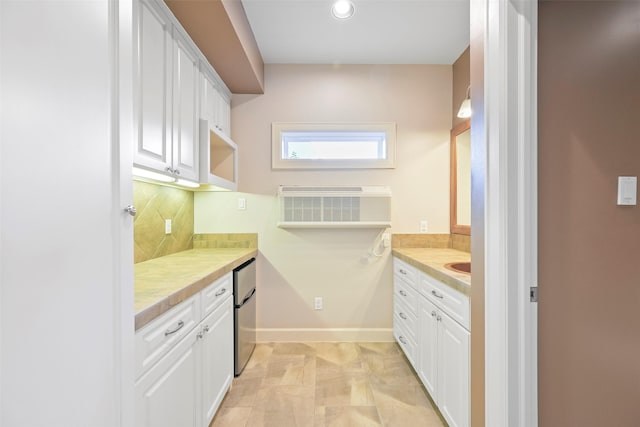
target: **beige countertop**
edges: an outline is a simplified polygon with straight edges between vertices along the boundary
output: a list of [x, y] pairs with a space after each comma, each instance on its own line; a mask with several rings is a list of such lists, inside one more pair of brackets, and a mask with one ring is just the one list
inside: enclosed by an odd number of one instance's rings
[[137, 330], [174, 306], [194, 295], [216, 280], [251, 258], [257, 256], [258, 250], [254, 248], [229, 248], [225, 249], [193, 249], [139, 263], [134, 265], [135, 294], [134, 301], [135, 321], [135, 329]]
[[445, 268], [445, 264], [456, 262], [469, 262], [471, 257], [469, 253], [453, 249], [437, 248], [394, 248], [392, 254], [396, 257], [423, 272], [430, 275], [451, 287], [468, 296], [470, 295], [471, 277], [469, 274], [459, 273]]

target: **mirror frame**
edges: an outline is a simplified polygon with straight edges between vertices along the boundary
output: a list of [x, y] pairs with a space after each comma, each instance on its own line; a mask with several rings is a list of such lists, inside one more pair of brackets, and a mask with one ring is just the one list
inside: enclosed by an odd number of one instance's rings
[[450, 233], [452, 234], [471, 235], [471, 229], [470, 225], [461, 225], [457, 223], [457, 166], [456, 143], [457, 136], [470, 129], [471, 125], [470, 119], [468, 119], [451, 130], [450, 135]]

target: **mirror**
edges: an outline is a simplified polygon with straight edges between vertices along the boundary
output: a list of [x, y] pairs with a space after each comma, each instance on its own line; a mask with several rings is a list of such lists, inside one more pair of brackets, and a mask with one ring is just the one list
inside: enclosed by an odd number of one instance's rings
[[450, 230], [451, 234], [456, 234], [471, 235], [470, 221], [471, 215], [471, 190], [470, 133], [470, 120], [466, 120], [465, 122], [451, 130], [450, 148], [451, 156], [450, 187]]

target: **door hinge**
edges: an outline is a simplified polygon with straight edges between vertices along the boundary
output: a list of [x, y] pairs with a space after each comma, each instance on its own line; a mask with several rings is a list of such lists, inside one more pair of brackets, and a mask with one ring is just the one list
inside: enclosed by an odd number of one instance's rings
[[538, 287], [536, 286], [532, 287], [530, 287], [530, 301], [533, 302], [538, 302]]

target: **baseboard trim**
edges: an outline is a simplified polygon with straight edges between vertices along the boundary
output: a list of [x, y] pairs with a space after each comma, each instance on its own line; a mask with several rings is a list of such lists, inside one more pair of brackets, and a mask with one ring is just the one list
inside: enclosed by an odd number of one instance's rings
[[330, 329], [326, 328], [264, 328], [256, 330], [258, 342], [393, 342], [394, 338], [392, 328], [334, 328]]

